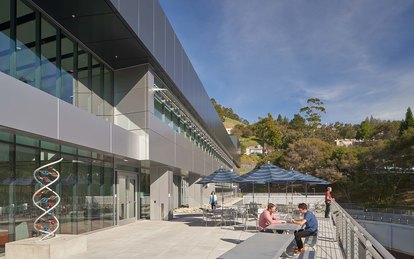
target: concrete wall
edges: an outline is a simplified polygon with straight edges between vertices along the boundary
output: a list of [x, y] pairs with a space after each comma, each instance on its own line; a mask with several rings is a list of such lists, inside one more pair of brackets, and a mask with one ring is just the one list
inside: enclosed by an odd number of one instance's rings
[[157, 168], [152, 168], [150, 174], [150, 216], [151, 220], [167, 220], [172, 219], [174, 206], [173, 203], [173, 172], [163, 167]]
[[398, 251], [414, 256], [414, 248], [413, 244], [414, 236], [414, 227], [409, 225], [395, 224], [380, 222], [361, 220], [357, 220], [359, 224], [365, 228], [368, 232], [386, 248]]

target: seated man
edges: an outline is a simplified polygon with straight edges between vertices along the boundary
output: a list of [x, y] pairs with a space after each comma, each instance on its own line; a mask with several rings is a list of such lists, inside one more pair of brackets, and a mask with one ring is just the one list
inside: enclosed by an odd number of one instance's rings
[[273, 231], [271, 230], [266, 230], [265, 228], [270, 225], [276, 223], [285, 223], [285, 222], [278, 219], [275, 213], [276, 209], [276, 205], [272, 203], [269, 203], [267, 209], [263, 211], [260, 215], [259, 220], [259, 231], [262, 232], [269, 232], [273, 233]]
[[295, 238], [298, 248], [299, 249], [295, 250], [295, 254], [299, 254], [304, 250], [303, 243], [301, 239], [303, 237], [317, 235], [318, 229], [318, 222], [316, 217], [312, 212], [307, 210], [307, 205], [304, 203], [300, 203], [298, 206], [300, 212], [303, 216], [303, 220], [296, 220], [292, 219], [292, 223], [301, 225], [305, 224], [305, 228], [297, 231], [295, 231]]

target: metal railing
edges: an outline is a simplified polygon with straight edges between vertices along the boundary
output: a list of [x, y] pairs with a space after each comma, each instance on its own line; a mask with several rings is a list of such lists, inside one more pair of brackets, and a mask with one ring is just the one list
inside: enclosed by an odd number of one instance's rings
[[374, 258], [376, 259], [387, 258], [385, 259], [396, 258], [388, 252], [377, 240], [373, 237], [358, 223], [337, 203], [333, 201], [332, 206], [332, 213], [334, 222], [336, 226], [336, 238], [339, 243], [342, 247], [345, 257], [350, 259], [369, 258]]
[[406, 225], [410, 225], [414, 226], [414, 207], [385, 208], [367, 208], [359, 206], [355, 204], [341, 204], [342, 209], [343, 208], [355, 219], [374, 221], [378, 221], [386, 223], [390, 223]]

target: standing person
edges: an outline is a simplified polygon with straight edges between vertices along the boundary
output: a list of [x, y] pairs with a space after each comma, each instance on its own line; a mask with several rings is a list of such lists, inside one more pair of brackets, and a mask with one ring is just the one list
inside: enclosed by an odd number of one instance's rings
[[211, 208], [213, 211], [216, 207], [217, 201], [217, 197], [214, 191], [212, 191], [210, 197], [209, 203], [211, 204]]
[[299, 254], [303, 251], [304, 251], [303, 243], [301, 239], [303, 237], [317, 235], [318, 229], [318, 222], [316, 217], [312, 212], [307, 210], [307, 205], [304, 203], [300, 203], [298, 206], [299, 211], [303, 215], [303, 219], [299, 220], [296, 220], [292, 219], [292, 223], [296, 224], [301, 225], [305, 224], [305, 228], [299, 230], [294, 233], [295, 238], [298, 248], [299, 249], [295, 250], [295, 254]]
[[325, 202], [326, 206], [325, 213], [325, 218], [329, 218], [330, 209], [331, 201], [334, 200], [331, 195], [332, 189], [331, 187], [327, 187], [327, 190], [325, 194]]
[[278, 219], [275, 213], [276, 209], [276, 205], [272, 203], [269, 203], [266, 210], [265, 210], [260, 214], [259, 221], [259, 231], [262, 232], [269, 232], [273, 233], [273, 231], [271, 230], [265, 230], [266, 227], [272, 224], [277, 223], [285, 223], [279, 219]]

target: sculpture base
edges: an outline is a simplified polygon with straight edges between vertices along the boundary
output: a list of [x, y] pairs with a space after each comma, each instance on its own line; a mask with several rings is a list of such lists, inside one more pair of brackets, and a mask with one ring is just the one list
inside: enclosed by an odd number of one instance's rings
[[5, 259], [25, 259], [29, 258], [36, 259], [61, 259], [66, 258], [73, 255], [87, 251], [87, 240], [86, 236], [74, 235], [58, 235], [55, 237], [47, 240], [41, 241], [40, 237], [25, 239], [13, 242], [6, 243]]

